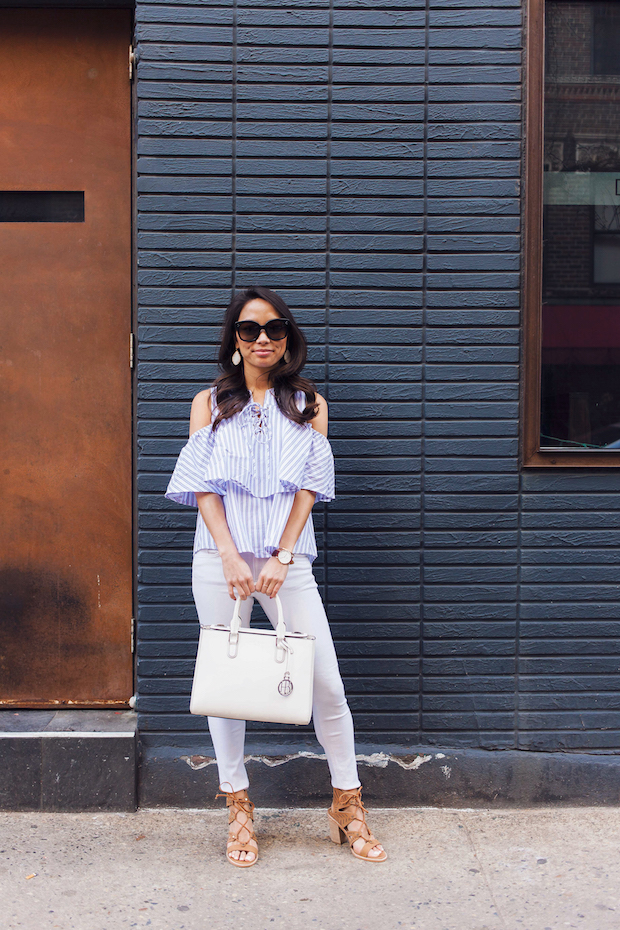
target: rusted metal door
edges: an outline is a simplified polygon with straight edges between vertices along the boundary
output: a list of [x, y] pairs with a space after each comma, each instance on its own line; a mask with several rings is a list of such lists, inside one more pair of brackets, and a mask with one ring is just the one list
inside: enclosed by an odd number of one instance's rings
[[21, 706], [126, 704], [132, 693], [131, 618], [132, 613], [131, 384], [128, 347], [131, 322], [131, 137], [128, 51], [131, 24], [128, 10], [26, 10], [0, 10], [0, 344], [0, 509], [0, 703]]

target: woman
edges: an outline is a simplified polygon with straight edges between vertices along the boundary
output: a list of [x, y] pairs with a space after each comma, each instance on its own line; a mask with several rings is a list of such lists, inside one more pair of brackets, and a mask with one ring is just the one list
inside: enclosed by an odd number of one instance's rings
[[[249, 626], [252, 602], [257, 598], [274, 626], [277, 618], [273, 598], [279, 593], [285, 617], [294, 617], [296, 631], [316, 636], [313, 714], [316, 736], [326, 752], [335, 797], [328, 813], [331, 839], [340, 843], [348, 840], [355, 857], [379, 863], [388, 857], [366, 826], [355, 756], [353, 726], [323, 605], [310, 566], [317, 553], [311, 514], [315, 500], [332, 500], [334, 481], [333, 459], [327, 436], [328, 406], [309, 381], [299, 375], [306, 361], [306, 342], [286, 304], [279, 296], [264, 287], [251, 287], [233, 297], [225, 315], [218, 361], [223, 372], [212, 387], [193, 398], [190, 421], [190, 439], [182, 451], [166, 494], [169, 499], [199, 507], [193, 565], [193, 592], [200, 621], [204, 624], [230, 624], [230, 598], [242, 598], [242, 624]], [[247, 796], [248, 778], [244, 763], [245, 721], [209, 717], [209, 727], [217, 759], [219, 778], [229, 811], [228, 860], [237, 867], [251, 867], [258, 860], [258, 847], [252, 827], [254, 806]]]

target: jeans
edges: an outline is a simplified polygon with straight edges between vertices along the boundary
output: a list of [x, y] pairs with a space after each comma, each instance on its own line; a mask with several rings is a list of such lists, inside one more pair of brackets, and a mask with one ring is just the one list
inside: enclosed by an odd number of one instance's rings
[[[313, 702], [313, 721], [317, 739], [325, 750], [333, 786], [342, 789], [358, 788], [360, 784], [355, 756], [353, 722], [345, 694], [327, 618], [308, 557], [297, 555], [279, 592], [285, 620], [292, 630], [314, 635], [316, 639]], [[227, 589], [220, 556], [216, 551], [203, 549], [194, 554], [192, 583], [194, 597], [201, 625], [229, 624], [234, 606]], [[224, 718], [208, 717], [209, 728], [215, 751], [220, 785], [234, 791], [248, 788], [249, 782], [244, 759], [245, 721]], [[277, 617], [275, 602], [264, 594], [256, 592], [241, 603], [241, 626], [249, 627], [253, 599], [257, 599], [275, 628]], [[243, 552], [241, 557], [249, 564], [255, 582], [266, 560]]]

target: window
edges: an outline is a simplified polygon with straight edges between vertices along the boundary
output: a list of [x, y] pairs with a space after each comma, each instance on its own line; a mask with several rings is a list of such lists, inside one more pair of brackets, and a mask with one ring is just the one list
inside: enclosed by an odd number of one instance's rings
[[620, 75], [620, 8], [616, 3], [606, 2], [597, 2], [592, 4], [592, 29], [592, 73], [596, 75]]
[[524, 465], [620, 465], [620, 0], [531, 0], [528, 33], [528, 154], [526, 302], [526, 365]]

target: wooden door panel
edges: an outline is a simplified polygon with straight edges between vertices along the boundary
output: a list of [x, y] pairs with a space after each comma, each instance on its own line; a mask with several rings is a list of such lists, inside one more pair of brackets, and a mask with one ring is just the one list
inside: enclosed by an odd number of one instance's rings
[[0, 187], [5, 191], [84, 191], [84, 222], [0, 222], [0, 371], [2, 375], [2, 413], [0, 419], [3, 525], [0, 544], [0, 701], [20, 706], [127, 702], [132, 692], [131, 620], [132, 608], [131, 474], [131, 385], [128, 352], [131, 312], [131, 188], [130, 91], [127, 68], [130, 22], [127, 10], [1, 10], [0, 17]]

